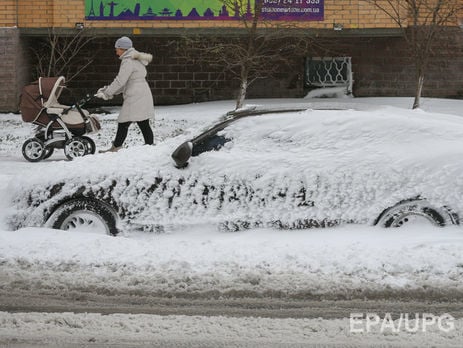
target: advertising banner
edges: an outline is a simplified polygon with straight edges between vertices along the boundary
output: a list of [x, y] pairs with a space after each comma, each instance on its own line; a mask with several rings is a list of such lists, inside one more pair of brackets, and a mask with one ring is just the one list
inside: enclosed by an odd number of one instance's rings
[[225, 6], [223, 1], [217, 0], [106, 0], [85, 0], [85, 19], [90, 20], [239, 20], [247, 15], [252, 16], [254, 9], [255, 1], [260, 1], [262, 5], [261, 15], [262, 19], [291, 21], [296, 20], [322, 21], [324, 17], [324, 0], [239, 0], [235, 2], [225, 1], [232, 6]]

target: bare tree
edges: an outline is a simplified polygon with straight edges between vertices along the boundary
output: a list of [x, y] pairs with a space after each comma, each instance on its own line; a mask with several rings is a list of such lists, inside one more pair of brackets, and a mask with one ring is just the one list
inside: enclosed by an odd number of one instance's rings
[[259, 79], [268, 78], [279, 72], [284, 64], [289, 64], [295, 56], [300, 55], [306, 51], [311, 41], [308, 37], [298, 36], [296, 28], [291, 28], [289, 24], [277, 24], [273, 22], [265, 21], [262, 17], [262, 1], [254, 1], [253, 9], [249, 7], [250, 2], [246, 0], [221, 0], [225, 8], [236, 13], [241, 24], [241, 34], [231, 35], [225, 39], [220, 38], [188, 37], [184, 38], [185, 46], [185, 54], [191, 60], [198, 61], [202, 64], [206, 64], [221, 70], [225, 74], [231, 75], [240, 82], [236, 98], [236, 109], [242, 108], [250, 85]]
[[47, 37], [37, 45], [34, 46], [32, 50], [37, 62], [36, 69], [37, 78], [38, 77], [65, 76], [67, 81], [71, 81], [92, 63], [97, 53], [90, 56], [81, 56], [82, 51], [85, 46], [96, 38], [89, 33], [88, 29], [77, 30], [72, 34], [60, 34], [52, 27], [48, 33]]
[[457, 24], [457, 15], [463, 9], [462, 0], [363, 0], [372, 4], [383, 12], [394, 21], [403, 32], [403, 36], [409, 47], [415, 68], [415, 94], [414, 98], [413, 109], [420, 107], [420, 101], [425, 77], [425, 73], [428, 67], [430, 58], [435, 49], [439, 47], [440, 41], [448, 27]]

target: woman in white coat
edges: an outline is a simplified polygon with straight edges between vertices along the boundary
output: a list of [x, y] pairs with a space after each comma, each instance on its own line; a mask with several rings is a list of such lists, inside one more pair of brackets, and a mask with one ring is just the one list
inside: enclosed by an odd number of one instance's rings
[[107, 100], [112, 99], [114, 95], [123, 93], [123, 104], [118, 119], [118, 126], [115, 139], [111, 148], [105, 151], [99, 152], [115, 152], [122, 148], [124, 142], [127, 136], [129, 127], [132, 122], [137, 122], [144, 138], [145, 144], [152, 145], [154, 141], [154, 137], [150, 124], [150, 120], [154, 115], [154, 106], [152, 94], [146, 79], [147, 72], [146, 67], [152, 60], [152, 54], [139, 52], [134, 49], [132, 42], [129, 38], [124, 36], [118, 39], [115, 44], [116, 53], [121, 61], [119, 72], [115, 79], [110, 85], [99, 89], [95, 96]]

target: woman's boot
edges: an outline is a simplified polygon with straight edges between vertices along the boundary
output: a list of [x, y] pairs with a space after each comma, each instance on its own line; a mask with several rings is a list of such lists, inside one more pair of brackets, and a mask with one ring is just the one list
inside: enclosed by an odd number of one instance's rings
[[99, 153], [115, 152], [119, 151], [122, 147], [123, 146], [119, 147], [115, 147], [113, 144], [111, 147], [112, 148], [110, 148], [106, 150], [100, 150]]

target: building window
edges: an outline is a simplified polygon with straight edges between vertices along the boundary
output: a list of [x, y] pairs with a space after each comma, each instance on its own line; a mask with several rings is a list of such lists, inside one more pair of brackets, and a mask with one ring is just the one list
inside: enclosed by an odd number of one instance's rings
[[347, 95], [352, 93], [353, 77], [351, 62], [351, 57], [310, 57], [306, 58], [305, 69], [305, 87], [309, 89], [335, 87], [345, 87]]

